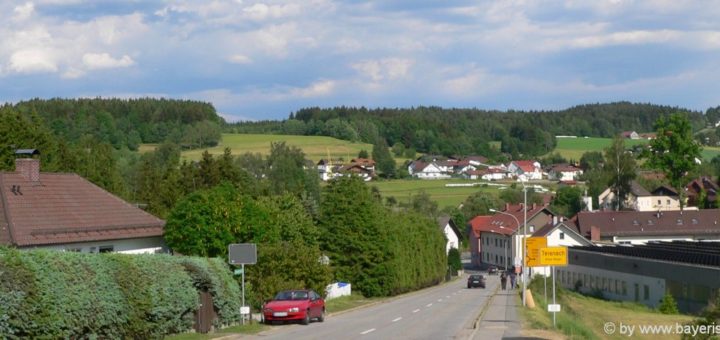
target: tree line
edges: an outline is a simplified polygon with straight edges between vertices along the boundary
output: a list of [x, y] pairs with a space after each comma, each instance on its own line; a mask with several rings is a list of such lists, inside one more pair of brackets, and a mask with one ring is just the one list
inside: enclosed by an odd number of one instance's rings
[[[363, 107], [305, 108], [290, 114], [288, 120], [276, 121], [240, 122], [228, 125], [227, 131], [241, 133], [264, 133], [329, 136], [352, 141], [359, 141], [374, 144], [379, 137], [385, 139], [390, 148], [398, 145], [424, 153], [451, 155], [481, 154], [494, 158], [501, 153], [510, 154], [513, 158], [544, 155], [553, 150], [556, 145], [555, 135], [573, 135], [611, 138], [623, 131], [653, 132], [653, 123], [660, 117], [679, 112], [687, 114], [694, 131], [713, 123], [714, 112], [706, 117], [703, 113], [675, 107], [624, 102], [581, 105], [562, 110], [552, 111], [507, 111], [429, 107], [367, 109]], [[491, 145], [494, 140], [502, 143], [496, 148]]]

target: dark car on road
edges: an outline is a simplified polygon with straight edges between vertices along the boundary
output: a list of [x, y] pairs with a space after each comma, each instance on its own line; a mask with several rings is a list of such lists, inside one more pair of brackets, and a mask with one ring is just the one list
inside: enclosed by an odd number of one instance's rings
[[467, 286], [467, 288], [471, 288], [476, 287], [485, 288], [485, 279], [482, 275], [478, 274], [473, 274], [468, 277]]
[[490, 266], [488, 269], [488, 275], [497, 275], [499, 273], [498, 268], [494, 266]]
[[304, 325], [309, 324], [311, 319], [316, 319], [320, 322], [323, 322], [325, 318], [325, 306], [324, 299], [313, 290], [289, 290], [279, 292], [274, 299], [263, 306], [263, 318], [265, 323], [270, 324], [274, 321], [299, 321]]

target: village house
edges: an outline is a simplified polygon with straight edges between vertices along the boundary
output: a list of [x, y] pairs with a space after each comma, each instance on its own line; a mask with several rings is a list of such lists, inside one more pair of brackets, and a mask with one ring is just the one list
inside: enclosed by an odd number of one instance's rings
[[625, 131], [621, 132], [621, 138], [631, 139], [635, 140], [640, 139], [640, 135], [635, 131]]
[[[624, 208], [631, 209], [638, 211], [657, 211], [680, 210], [680, 205], [679, 196], [675, 190], [668, 186], [663, 185], [650, 192], [645, 189], [636, 181], [631, 181], [630, 186], [630, 190], [623, 205]], [[601, 210], [611, 210], [617, 208], [617, 201], [615, 193], [609, 187], [598, 196], [599, 205]]]
[[512, 176], [520, 181], [538, 180], [542, 179], [543, 174], [541, 166], [539, 162], [531, 160], [519, 160], [513, 161], [508, 165], [508, 171]]
[[408, 166], [408, 173], [412, 176], [421, 179], [446, 179], [451, 177], [451, 175], [444, 171], [434, 162], [429, 163], [417, 160], [412, 162]]
[[29, 157], [15, 159], [16, 170], [12, 172], [0, 172], [0, 244], [16, 247], [21, 249], [42, 248], [78, 252], [96, 253], [109, 252], [132, 253], [155, 253], [168, 251], [163, 239], [164, 221], [106, 191], [74, 173], [50, 173], [40, 172], [40, 159], [28, 158], [39, 155], [38, 150], [18, 150], [19, 155]]
[[346, 176], [355, 175], [360, 177], [365, 181], [371, 181], [375, 176], [375, 161], [371, 159], [359, 158], [353, 158], [349, 164], [345, 164], [341, 161], [333, 161], [325, 159], [321, 159], [317, 164], [317, 169], [322, 181], [328, 181], [340, 176]]
[[703, 177], [695, 179], [686, 186], [686, 192], [689, 206], [695, 206], [703, 208], [717, 207], [717, 194], [720, 189], [717, 184], [704, 175]]
[[563, 182], [571, 182], [579, 180], [580, 176], [583, 174], [583, 170], [580, 168], [570, 164], [554, 164], [549, 168], [548, 173], [548, 179], [555, 180]]
[[506, 204], [502, 212], [497, 212], [493, 215], [477, 216], [469, 221], [467, 225], [472, 265], [483, 267], [494, 265], [500, 267], [512, 267], [521, 257], [521, 247], [524, 229], [522, 225], [525, 213], [527, 214], [527, 237], [552, 221], [554, 214], [544, 205], [528, 204], [526, 213], [523, 204], [515, 205]]
[[446, 254], [449, 253], [450, 249], [459, 249], [460, 245], [461, 234], [458, 228], [453, 219], [447, 216], [443, 216], [438, 219], [438, 224], [440, 228], [445, 236], [446, 240]]

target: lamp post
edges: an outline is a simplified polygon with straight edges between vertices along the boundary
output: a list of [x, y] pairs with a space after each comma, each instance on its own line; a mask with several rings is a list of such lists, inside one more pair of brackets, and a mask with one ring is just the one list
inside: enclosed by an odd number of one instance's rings
[[523, 235], [523, 247], [522, 270], [523, 274], [522, 276], [523, 284], [522, 299], [524, 308], [526, 305], [526, 291], [528, 274], [526, 274], [527, 268], [526, 260], [526, 256], [527, 248], [526, 250], [527, 222], [527, 189], [523, 181], [521, 184], [523, 185], [524, 199], [523, 212], [524, 212]]

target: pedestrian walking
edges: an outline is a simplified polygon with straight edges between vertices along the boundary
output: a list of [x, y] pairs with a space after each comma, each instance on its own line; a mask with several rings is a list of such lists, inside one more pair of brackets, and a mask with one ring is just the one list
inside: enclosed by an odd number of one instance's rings
[[506, 290], [507, 280], [506, 272], [504, 270], [501, 275], [501, 284], [502, 290]]
[[511, 286], [510, 284], [510, 289], [515, 289], [516, 287], [516, 277], [515, 273], [511, 273], [510, 276]]

